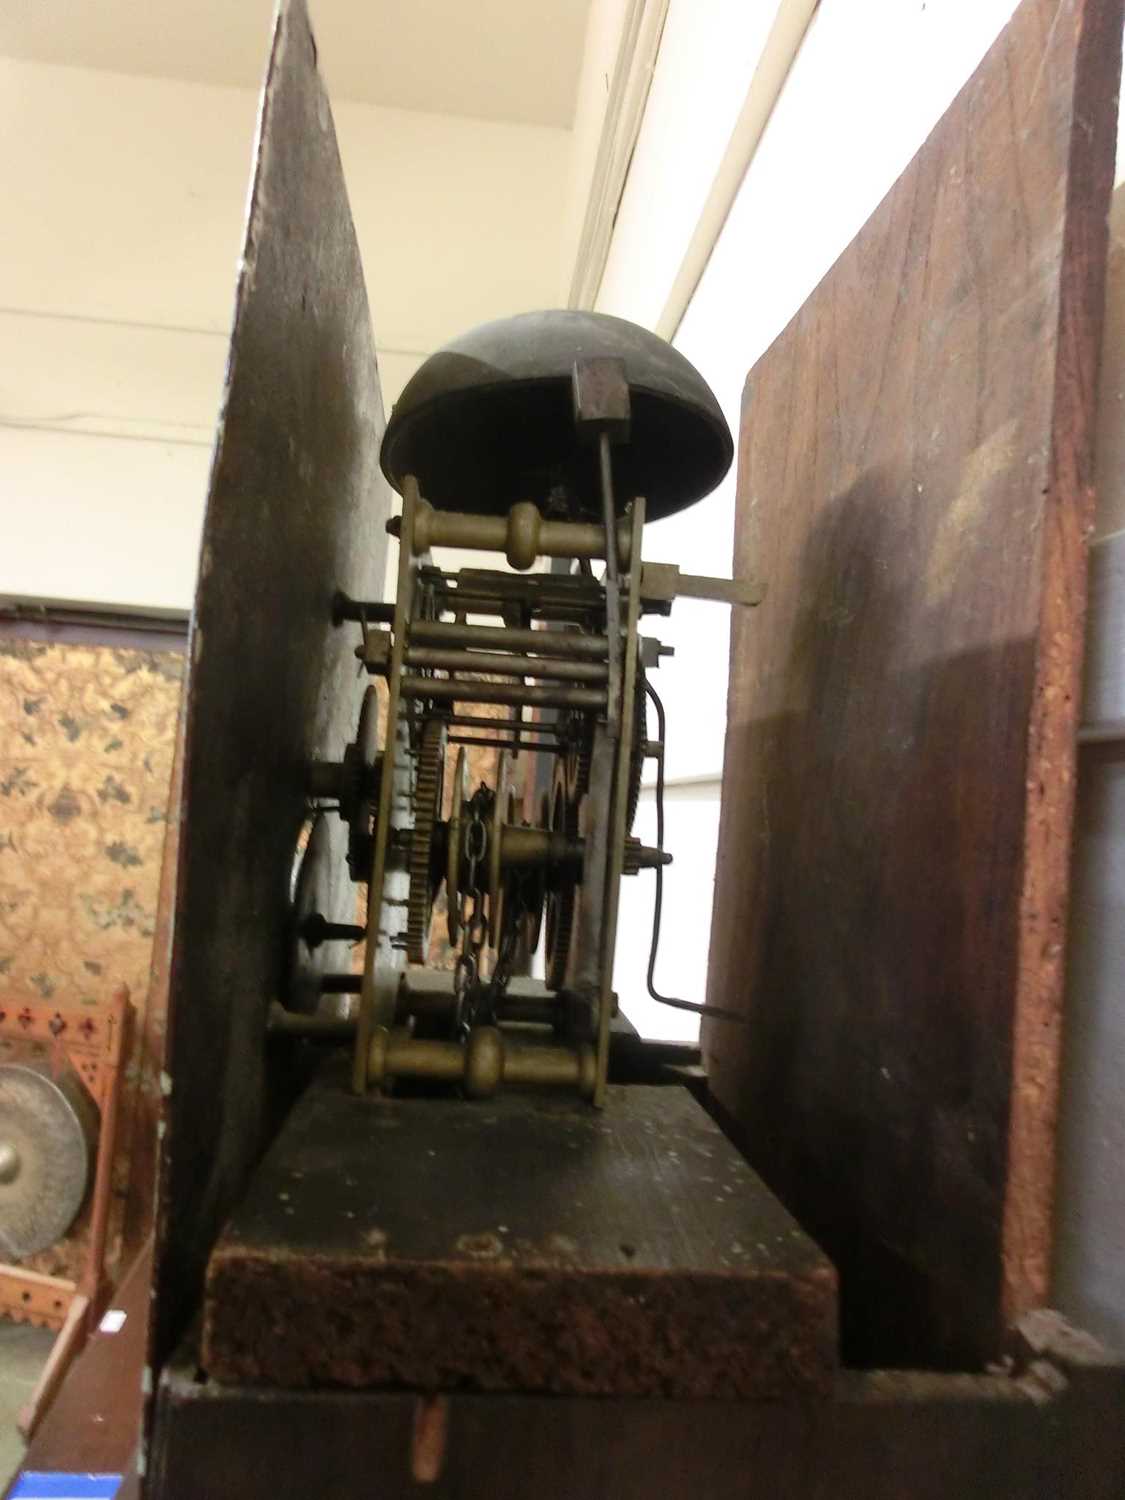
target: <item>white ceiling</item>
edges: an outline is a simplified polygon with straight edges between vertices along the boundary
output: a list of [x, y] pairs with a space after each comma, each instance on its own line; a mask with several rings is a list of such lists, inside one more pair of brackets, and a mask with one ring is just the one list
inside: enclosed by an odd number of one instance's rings
[[[571, 126], [589, 0], [309, 0], [321, 64], [333, 97], [421, 110], [564, 127]], [[0, 7], [0, 54], [28, 60], [209, 83], [257, 88], [263, 70], [274, 0], [2, 0]]]

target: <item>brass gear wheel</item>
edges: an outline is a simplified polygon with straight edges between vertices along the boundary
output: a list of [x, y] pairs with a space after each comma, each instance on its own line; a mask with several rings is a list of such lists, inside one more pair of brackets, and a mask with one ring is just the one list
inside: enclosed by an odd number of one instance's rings
[[[644, 749], [647, 736], [645, 677], [645, 669], [638, 656], [635, 678], [633, 723], [627, 801], [627, 832], [631, 832], [639, 802], [645, 754]], [[593, 743], [593, 722], [585, 715], [573, 714], [569, 718], [568, 731], [571, 747], [565, 758], [567, 788], [576, 808], [589, 790]]]
[[366, 882], [370, 879], [374, 824], [379, 796], [379, 779], [382, 754], [378, 742], [379, 701], [377, 688], [371, 684], [364, 693], [355, 740], [345, 748], [343, 760], [346, 779], [345, 795], [341, 800], [341, 813], [348, 825], [348, 865], [352, 881]]
[[626, 816], [626, 835], [632, 832], [641, 793], [647, 735], [645, 671], [638, 654], [636, 665], [634, 704]]
[[570, 748], [563, 759], [568, 791], [575, 804], [579, 803], [589, 787], [593, 742], [593, 722], [587, 716], [575, 713], [569, 716], [568, 729]]
[[456, 946], [460, 932], [461, 880], [462, 848], [467, 821], [470, 789], [466, 747], [462, 745], [459, 749], [456, 764], [447, 836], [446, 896], [448, 936], [451, 946]]
[[[559, 990], [565, 985], [577, 900], [574, 876], [559, 872], [547, 892], [545, 906], [546, 941], [545, 946], [545, 978], [548, 989]], [[551, 831], [561, 831], [573, 837], [578, 834], [578, 807], [568, 790], [568, 777], [560, 762], [556, 768], [552, 791], [549, 824]]]
[[426, 962], [435, 887], [433, 871], [433, 849], [434, 833], [441, 813], [444, 765], [447, 739], [447, 727], [443, 719], [429, 718], [423, 724], [418, 752], [413, 799], [414, 822], [410, 842], [406, 945], [407, 960], [418, 965]]
[[496, 766], [496, 788], [488, 839], [488, 944], [496, 953], [500, 950], [503, 925], [503, 910], [502, 847], [505, 816], [509, 811], [511, 797], [509, 759], [507, 750], [502, 749], [498, 752]]

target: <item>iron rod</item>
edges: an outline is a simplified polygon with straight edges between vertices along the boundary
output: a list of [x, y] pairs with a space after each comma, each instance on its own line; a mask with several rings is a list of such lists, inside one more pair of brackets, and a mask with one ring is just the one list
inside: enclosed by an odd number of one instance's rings
[[341, 762], [316, 760], [309, 764], [307, 773], [306, 788], [308, 795], [315, 800], [339, 800], [344, 786], [344, 769]]
[[599, 436], [599, 459], [600, 481], [603, 509], [603, 542], [607, 543], [601, 556], [605, 557], [607, 578], [610, 583], [617, 583], [619, 557], [627, 566], [629, 558], [628, 536], [621, 536], [616, 520], [612, 470], [611, 437], [609, 431], [603, 430]]
[[492, 730], [514, 726], [515, 732], [558, 735], [560, 728], [552, 721], [524, 721], [480, 715], [457, 714], [447, 715], [446, 722], [454, 726], [477, 727]]
[[621, 609], [615, 501], [613, 487], [611, 441], [609, 431], [603, 430], [599, 436], [599, 469], [606, 542], [605, 558], [606, 562], [605, 589], [606, 611], [606, 632], [609, 646], [608, 663], [607, 723], [610, 735], [616, 739], [621, 715], [620, 699], [621, 679]]
[[[566, 625], [582, 625], [594, 612], [586, 602], [549, 599], [525, 602], [531, 618]], [[502, 620], [512, 601], [498, 595], [462, 594], [444, 596], [439, 606], [443, 612], [489, 616]]]
[[329, 995], [338, 994], [358, 994], [362, 992], [363, 974], [330, 974], [321, 976], [319, 988], [321, 994]]
[[360, 925], [329, 921], [321, 913], [313, 912], [304, 919], [299, 930], [302, 938], [308, 946], [315, 948], [326, 941], [346, 941], [354, 943], [364, 940], [367, 930]]
[[409, 637], [412, 645], [446, 645], [457, 648], [474, 647], [486, 649], [527, 651], [538, 656], [604, 661], [609, 650], [606, 636], [569, 631], [551, 631], [418, 620], [409, 625]]
[[351, 599], [345, 592], [338, 591], [333, 598], [333, 622], [338, 625], [346, 621], [391, 624], [394, 618], [394, 603], [379, 601], [359, 601]]
[[354, 1018], [328, 1016], [320, 1014], [300, 1014], [285, 1011], [276, 1003], [271, 1009], [267, 1027], [269, 1034], [343, 1043], [353, 1042], [356, 1034], [357, 1024]]
[[604, 664], [586, 661], [561, 661], [522, 655], [411, 646], [406, 647], [404, 658], [406, 665], [413, 668], [453, 671], [587, 683], [606, 683], [609, 670]]
[[556, 744], [544, 744], [522, 739], [477, 737], [452, 734], [448, 736], [448, 744], [512, 749], [547, 754], [561, 754], [565, 751]]
[[401, 681], [401, 694], [408, 699], [432, 699], [438, 701], [487, 703], [536, 707], [570, 708], [604, 713], [606, 703], [605, 692], [596, 688], [556, 686], [530, 686], [520, 683], [506, 683], [459, 679], [438, 679], [415, 676], [404, 676]]

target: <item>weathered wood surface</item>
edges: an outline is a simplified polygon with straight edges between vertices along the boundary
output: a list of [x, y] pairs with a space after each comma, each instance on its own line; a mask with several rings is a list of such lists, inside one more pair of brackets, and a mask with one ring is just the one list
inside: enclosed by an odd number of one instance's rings
[[682, 1396], [804, 1396], [827, 1393], [836, 1367], [835, 1277], [832, 1268], [683, 1087], [614, 1086], [604, 1114], [566, 1096], [505, 1094], [483, 1105], [453, 1099], [373, 1100], [351, 1096], [342, 1071], [334, 1069], [308, 1090], [280, 1134], [211, 1256], [204, 1319], [204, 1367], [219, 1380], [291, 1387], [332, 1385]]
[[172, 931], [174, 919], [183, 785], [184, 718], [182, 698], [174, 730], [174, 742], [153, 936], [147, 1004], [135, 1037], [137, 1081], [130, 1172], [130, 1190], [125, 1203], [122, 1236], [122, 1261], [129, 1265], [144, 1251], [151, 1281], [159, 1151], [159, 1124], [164, 1108], [161, 1085], [167, 1054], [167, 1027]]
[[44, 1473], [124, 1473], [134, 1469], [141, 1428], [142, 1385], [151, 1287], [151, 1243], [146, 1243], [123, 1277], [109, 1307], [124, 1316], [116, 1332], [95, 1328], [82, 1352], [66, 1374], [60, 1389], [32, 1438], [19, 1470]]
[[1000, 1376], [935, 1375], [910, 1371], [840, 1372], [831, 1399], [808, 1402], [741, 1402], [456, 1393], [436, 1401], [396, 1392], [314, 1392], [226, 1386], [199, 1376], [198, 1351], [188, 1345], [167, 1369], [159, 1389], [156, 1439], [149, 1458], [146, 1494], [156, 1500], [305, 1500], [309, 1495], [402, 1500], [424, 1494], [440, 1500], [652, 1500], [656, 1497], [745, 1500], [758, 1494], [804, 1500], [1117, 1500], [1125, 1490], [1125, 1451], [1120, 1441], [1120, 1408], [1125, 1395], [1125, 1371], [1092, 1342], [1063, 1328], [1049, 1314], [1047, 1341], [1033, 1328], [1019, 1341], [1010, 1373]]
[[754, 614], [736, 612], [709, 994], [712, 1002], [744, 1010], [749, 1026], [707, 1025], [704, 1046], [715, 1096], [740, 1130], [753, 1163], [831, 1255], [841, 1274], [843, 1349], [852, 1360], [965, 1364], [993, 1353], [1002, 1321], [1045, 1299], [1049, 1255], [1068, 858], [1092, 472], [1092, 441], [1122, 22], [1121, 0], [1027, 0], [874, 216], [750, 375], [744, 397], [735, 570], [765, 576], [769, 596]]
[[182, 806], [169, 991], [167, 1099], [157, 1218], [155, 1356], [158, 1365], [198, 1300], [207, 1253], [264, 1142], [272, 1104], [284, 1090], [283, 1069], [265, 1067], [266, 1007], [282, 993], [294, 851], [305, 812], [305, 774], [310, 759], [338, 757], [354, 730], [360, 699], [352, 633], [332, 626], [332, 596], [338, 588], [357, 598], [378, 598], [384, 577], [387, 492], [377, 464], [383, 414], [367, 298], [329, 109], [303, 0], [283, 0], [279, 13], [265, 86], [223, 407], [207, 503], [187, 681]]

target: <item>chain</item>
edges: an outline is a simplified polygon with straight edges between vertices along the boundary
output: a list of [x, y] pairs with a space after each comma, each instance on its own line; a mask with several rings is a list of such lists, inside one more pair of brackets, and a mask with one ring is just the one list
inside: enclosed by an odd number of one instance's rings
[[[481, 952], [485, 938], [484, 894], [481, 883], [481, 869], [485, 867], [488, 853], [488, 831], [485, 819], [490, 812], [494, 795], [483, 783], [467, 804], [470, 816], [465, 835], [466, 877], [459, 890], [459, 914], [462, 940], [454, 971], [455, 1012], [460, 1029], [467, 1035], [475, 1019]], [[471, 916], [469, 910], [470, 899], [472, 904]]]
[[[522, 879], [513, 881], [505, 894], [506, 905], [503, 932], [497, 946], [497, 961], [486, 987], [482, 987], [480, 979], [480, 956], [486, 940], [485, 901], [482, 873], [487, 867], [489, 848], [488, 826], [495, 800], [495, 793], [482, 783], [468, 804], [469, 818], [464, 837], [465, 878], [459, 889], [459, 921], [462, 939], [454, 970], [455, 1011], [460, 1031], [466, 1036], [475, 1024], [494, 1024], [497, 1003], [505, 992], [510, 979], [519, 939], [521, 919], [526, 910]], [[494, 922], [496, 913], [488, 913]]]
[[511, 972], [520, 936], [520, 922], [526, 910], [522, 878], [517, 878], [504, 894], [504, 928], [498, 949], [497, 962], [490, 979], [489, 985], [478, 1007], [478, 1019], [487, 1024], [494, 1024], [497, 1003], [505, 992], [511, 977]]

